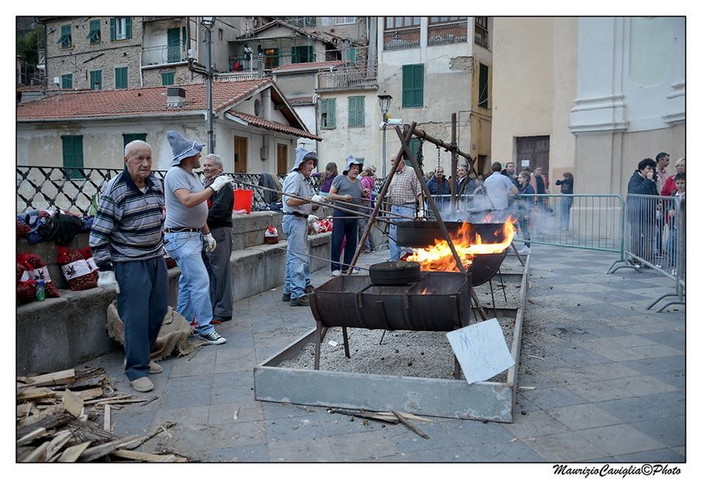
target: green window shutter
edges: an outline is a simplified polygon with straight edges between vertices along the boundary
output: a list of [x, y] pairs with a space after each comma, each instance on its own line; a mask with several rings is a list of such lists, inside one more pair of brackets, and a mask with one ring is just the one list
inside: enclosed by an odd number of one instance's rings
[[90, 23], [89, 34], [85, 37], [89, 40], [90, 44], [97, 44], [101, 42], [100, 20], [91, 20]]
[[291, 55], [292, 63], [302, 63], [309, 62], [313, 61], [313, 46], [296, 46], [292, 48]]
[[73, 75], [71, 74], [63, 74], [65, 75], [61, 75], [61, 88], [64, 89], [72, 89], [73, 87]]
[[82, 170], [84, 166], [83, 161], [83, 136], [62, 136], [63, 160], [63, 167], [65, 168], [66, 174], [69, 178], [82, 178], [84, 175]]
[[128, 67], [119, 67], [115, 69], [115, 89], [121, 89], [128, 88]]
[[110, 21], [110, 40], [115, 42], [116, 38], [116, 18], [111, 16]]
[[361, 96], [354, 96], [348, 98], [348, 107], [349, 111], [348, 126], [351, 127], [365, 127], [365, 120], [364, 122], [365, 115], [365, 97]]
[[320, 104], [321, 122], [321, 128], [326, 129], [332, 129], [336, 128], [336, 120], [335, 116], [336, 112], [336, 99], [332, 98], [333, 99], [322, 99]]
[[102, 71], [100, 70], [96, 70], [94, 71], [90, 71], [90, 89], [93, 90], [101, 90], [102, 88]]
[[169, 28], [167, 31], [167, 62], [172, 63], [181, 61], [180, 48], [180, 28]]
[[167, 73], [163, 73], [161, 74], [161, 78], [162, 86], [166, 86], [175, 84], [175, 72], [171, 72]]
[[131, 39], [132, 37], [132, 17], [126, 17], [126, 37], [127, 39]]
[[61, 25], [61, 35], [58, 42], [62, 48], [68, 48], [72, 47], [72, 27], [69, 23], [69, 25]]
[[479, 84], [478, 99], [478, 107], [488, 109], [489, 105], [488, 101], [489, 95], [488, 87], [489, 81], [489, 70], [488, 66], [481, 63], [479, 66], [479, 79], [478, 86]]
[[126, 147], [126, 145], [135, 140], [147, 141], [146, 140], [146, 133], [129, 133], [127, 134], [123, 134], [123, 146]]
[[422, 64], [416, 65], [403, 65], [402, 88], [402, 107], [423, 107], [424, 65]]
[[349, 61], [356, 63], [357, 61], [357, 52], [356, 48], [349, 48], [348, 53], [348, 57]]

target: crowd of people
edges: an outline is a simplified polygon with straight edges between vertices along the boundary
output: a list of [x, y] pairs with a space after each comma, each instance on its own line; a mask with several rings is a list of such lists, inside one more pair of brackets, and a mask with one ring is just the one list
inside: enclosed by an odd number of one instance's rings
[[[148, 375], [160, 373], [161, 367], [149, 358], [168, 307], [168, 276], [163, 252], [174, 259], [180, 270], [176, 311], [191, 323], [193, 335], [213, 346], [227, 342], [214, 327], [233, 318], [231, 254], [232, 242], [233, 178], [225, 173], [221, 157], [212, 153], [201, 159], [202, 144], [169, 130], [167, 135], [173, 157], [163, 182], [152, 173], [151, 145], [138, 139], [129, 143], [124, 148], [124, 170], [107, 183], [100, 198], [88, 241], [99, 272], [98, 286], [116, 290], [118, 312], [124, 324], [125, 350], [125, 373], [135, 391], [148, 392], [154, 388]], [[376, 200], [376, 168], [349, 154], [340, 175], [335, 162], [328, 162], [323, 172], [314, 173], [318, 166], [318, 154], [297, 147], [295, 161], [282, 186], [282, 228], [287, 240], [285, 272], [282, 301], [294, 306], [310, 306], [308, 295], [314, 291], [310, 276], [308, 222], [322, 205], [332, 208], [330, 271], [332, 276], [356, 273], [352, 263], [358, 247], [367, 253], [377, 249], [372, 234], [363, 235]], [[497, 222], [512, 217], [521, 230], [524, 245], [517, 253], [529, 255], [533, 215], [551, 212], [546, 196], [550, 182], [539, 166], [517, 172], [514, 162], [493, 162], [489, 176], [469, 177], [469, 164], [458, 165], [456, 179], [447, 178], [441, 165], [436, 166], [425, 187], [440, 208], [453, 191], [457, 199], [482, 197]], [[628, 184], [628, 212], [631, 251], [638, 257], [644, 257], [649, 248], [674, 257], [679, 226], [684, 224], [685, 158], [675, 161], [675, 174], [667, 175], [670, 156], [664, 153], [640, 161]], [[398, 222], [427, 217], [423, 186], [417, 173], [395, 154], [390, 160], [394, 170], [384, 198], [390, 222], [388, 233], [389, 261], [397, 261], [410, 251], [396, 244]], [[574, 187], [573, 173], [566, 172], [554, 183], [561, 188], [559, 224], [564, 232], [569, 229]], [[647, 202], [645, 197], [674, 196], [665, 212]], [[202, 168], [203, 181], [195, 172]], [[663, 229], [668, 232], [664, 243]]]

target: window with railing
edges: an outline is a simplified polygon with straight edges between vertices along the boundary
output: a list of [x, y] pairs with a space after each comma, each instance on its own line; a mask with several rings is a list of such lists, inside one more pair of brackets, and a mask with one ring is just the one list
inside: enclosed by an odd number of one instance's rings
[[475, 26], [474, 43], [481, 46], [485, 48], [489, 48], [489, 38], [488, 21], [488, 17], [482, 16], [478, 17], [475, 17]]
[[132, 38], [132, 17], [112, 17], [110, 20], [110, 37], [112, 41], [120, 40], [124, 40]]
[[430, 46], [435, 45], [459, 43], [464, 43], [468, 41], [468, 26], [467, 17], [429, 17], [429, 22], [427, 34], [427, 44]]
[[61, 25], [61, 35], [57, 43], [59, 44], [61, 48], [72, 48], [72, 27], [69, 23], [68, 25]]
[[414, 48], [420, 47], [420, 17], [385, 17], [385, 26], [383, 34], [383, 48], [386, 50], [396, 50]]

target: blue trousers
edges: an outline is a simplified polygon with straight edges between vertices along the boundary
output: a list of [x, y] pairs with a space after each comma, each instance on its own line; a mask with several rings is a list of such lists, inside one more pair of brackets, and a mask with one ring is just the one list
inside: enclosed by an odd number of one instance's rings
[[[332, 241], [331, 248], [331, 269], [332, 271], [341, 269], [342, 272], [346, 272], [352, 260], [356, 250], [358, 242], [358, 218], [349, 218], [333, 217]], [[346, 241], [344, 248], [344, 260], [340, 266], [341, 247], [345, 235]]]
[[307, 220], [303, 218], [290, 215], [284, 215], [282, 223], [283, 231], [287, 240], [285, 279], [284, 288], [284, 293], [290, 294], [292, 299], [300, 298], [304, 296], [306, 286], [310, 285], [310, 268], [308, 260], [307, 227]]
[[198, 325], [195, 332], [206, 335], [211, 332], [214, 328], [211, 324], [213, 313], [209, 287], [209, 275], [202, 256], [203, 252], [203, 240], [200, 232], [165, 233], [165, 248], [170, 256], [175, 260], [181, 271], [179, 281], [178, 298], [176, 310], [189, 322], [196, 318]]
[[[397, 234], [397, 227], [395, 223], [401, 221], [407, 221], [407, 219], [391, 216], [392, 220], [389, 229], [389, 238], [390, 260], [393, 261], [398, 261], [405, 252], [410, 252], [411, 249], [398, 246], [396, 242]], [[392, 205], [391, 209], [391, 213], [399, 214], [399, 215], [411, 217], [415, 215], [415, 207], [412, 203], [405, 205]]]
[[164, 317], [168, 310], [168, 278], [165, 260], [161, 257], [140, 261], [118, 262], [114, 263], [115, 276], [120, 288], [116, 304], [118, 313], [124, 325], [125, 354], [126, 358], [125, 374], [130, 381], [149, 375], [150, 353], [157, 339]]

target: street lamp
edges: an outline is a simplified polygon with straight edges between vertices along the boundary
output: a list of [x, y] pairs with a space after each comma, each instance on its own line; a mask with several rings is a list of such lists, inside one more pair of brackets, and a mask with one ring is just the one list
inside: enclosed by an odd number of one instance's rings
[[207, 110], [206, 115], [207, 141], [208, 153], [214, 153], [213, 111], [212, 86], [213, 77], [212, 68], [211, 49], [212, 39], [211, 34], [215, 21], [215, 17], [210, 16], [206, 16], [201, 18], [200, 24], [205, 28], [206, 58], [206, 70], [207, 74], [206, 79], [206, 88]]
[[382, 169], [383, 177], [386, 178], [386, 139], [387, 115], [390, 105], [392, 101], [392, 96], [388, 94], [385, 93], [377, 95], [380, 107], [382, 114], [382, 128], [383, 132], [382, 143]]

